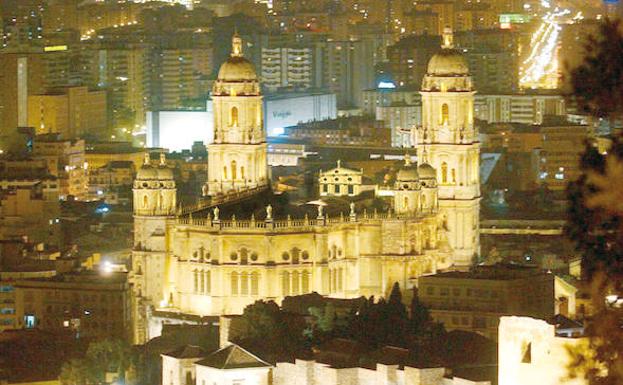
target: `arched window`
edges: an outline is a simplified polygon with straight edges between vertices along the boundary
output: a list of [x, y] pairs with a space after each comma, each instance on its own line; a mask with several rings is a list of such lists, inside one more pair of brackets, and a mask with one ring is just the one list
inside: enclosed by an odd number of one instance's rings
[[305, 270], [302, 274], [301, 284], [302, 288], [302, 293], [304, 294], [309, 293], [310, 290], [309, 285], [309, 275], [310, 273], [306, 271]]
[[244, 265], [248, 264], [248, 251], [246, 248], [242, 248], [239, 253], [240, 255], [240, 264]]
[[299, 277], [300, 273], [296, 271], [292, 273], [292, 293], [293, 295], [297, 295], [300, 294], [299, 291]]
[[237, 171], [236, 166], [237, 168], [236, 162], [237, 161], [233, 160], [231, 162], [231, 174], [232, 180], [236, 180], [237, 178]]
[[282, 276], [282, 292], [283, 296], [287, 296], [290, 295], [290, 273], [288, 272], [284, 272]]
[[231, 277], [231, 294], [234, 295], [238, 295], [238, 281], [239, 281], [238, 277], [238, 273], [234, 272], [232, 272]]
[[226, 180], [227, 180], [227, 167], [225, 166], [223, 166], [223, 179]]
[[205, 288], [204, 292], [208, 294], [210, 294], [211, 290], [211, 270], [210, 272], [209, 270], [204, 273], [205, 275]]
[[441, 123], [442, 125], [450, 123], [449, 122], [449, 105], [444, 103], [441, 108]]
[[198, 292], [199, 288], [198, 290], [199, 283], [198, 285], [198, 271], [196, 270], [195, 269], [193, 273], [194, 275], [194, 291], [195, 293]]
[[251, 295], [258, 295], [259, 293], [259, 274], [258, 272], [254, 272], [252, 273], [251, 274]]
[[338, 270], [337, 283], [337, 287], [338, 291], [343, 291], [343, 278], [344, 272], [343, 268], [339, 268]]
[[448, 166], [446, 162], [443, 162], [441, 165], [441, 181], [444, 185], [445, 184], [448, 182]]
[[143, 208], [146, 209], [148, 208], [149, 203], [149, 199], [147, 195], [144, 195], [143, 198]]
[[299, 249], [295, 247], [291, 250], [292, 256], [292, 263], [295, 264], [299, 264], [300, 249]]
[[241, 179], [244, 180], [245, 178], [245, 170], [244, 166], [242, 166], [240, 167], [240, 171]]
[[205, 277], [202, 271], [200, 274], [200, 287], [199, 285], [200, 292], [204, 293], [205, 291]]
[[231, 108], [230, 115], [230, 126], [238, 127], [238, 108], [234, 106], [234, 107]]
[[452, 183], [456, 183], [456, 170], [453, 168], [451, 171], [452, 179]]
[[405, 196], [404, 199], [404, 207], [406, 210], [409, 206], [409, 201], [408, 197]]
[[249, 275], [246, 273], [241, 273], [241, 289], [240, 291], [241, 295], [249, 295]]

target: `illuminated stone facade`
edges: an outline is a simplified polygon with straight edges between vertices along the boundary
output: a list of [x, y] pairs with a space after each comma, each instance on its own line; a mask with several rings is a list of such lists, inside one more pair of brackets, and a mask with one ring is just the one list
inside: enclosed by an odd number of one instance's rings
[[439, 207], [449, 229], [449, 242], [455, 253], [455, 262], [460, 265], [469, 265], [480, 250], [479, 235], [479, 216], [480, 194], [479, 161], [480, 146], [477, 129], [474, 124], [473, 115], [475, 93], [466, 60], [459, 52], [453, 49], [452, 31], [446, 29], [444, 33], [444, 43], [440, 52], [431, 58], [422, 86], [422, 126], [414, 130], [412, 140], [425, 162], [429, 162], [436, 170], [439, 187]]
[[208, 182], [203, 194], [213, 196], [233, 191], [237, 191], [267, 185], [268, 179], [266, 134], [263, 128], [262, 103], [259, 81], [252, 63], [243, 57], [241, 39], [236, 35], [233, 39], [232, 55], [221, 67], [213, 89], [212, 96], [214, 115], [214, 141], [208, 147]]
[[570, 338], [557, 335], [555, 326], [542, 320], [526, 317], [501, 317], [499, 328], [499, 369], [498, 375], [499, 385], [529, 385], [533, 384], [546, 385], [585, 385], [589, 383], [582, 377], [581, 373], [574, 373], [581, 378], [569, 379], [569, 367], [571, 360], [570, 351], [586, 353], [588, 345], [588, 338]]
[[[175, 184], [164, 160], [158, 167], [147, 163], [139, 171], [134, 187], [135, 233], [132, 274], [134, 289], [135, 342], [142, 343], [155, 336], [148, 329], [150, 309], [157, 308], [172, 313], [203, 316], [209, 315], [240, 314], [246, 306], [258, 300], [273, 300], [279, 303], [287, 296], [314, 292], [332, 297], [353, 298], [364, 296], [384, 297], [388, 295], [393, 284], [398, 282], [407, 301], [419, 275], [435, 273], [454, 264], [453, 252], [447, 241], [446, 224], [439, 212], [442, 205], [437, 193], [448, 186], [438, 183], [436, 170], [429, 164], [411, 164], [408, 158], [399, 171], [394, 186], [383, 187], [382, 195], [393, 203], [391, 211], [381, 213], [352, 205], [348, 214], [329, 217], [320, 206], [317, 213], [302, 218], [274, 217], [272, 207], [268, 206], [261, 215], [242, 218], [224, 217], [214, 202], [236, 195], [254, 199], [252, 193], [268, 183], [268, 171], [258, 82], [252, 66], [241, 57], [239, 39], [235, 36], [233, 56], [222, 66], [215, 88], [216, 141], [209, 146], [209, 180], [203, 192], [212, 196], [212, 207], [175, 211]], [[235, 175], [231, 170], [231, 161], [235, 161]], [[238, 109], [232, 116], [232, 108]]]
[[320, 196], [354, 196], [359, 195], [362, 191], [363, 170], [359, 170], [351, 169], [341, 166], [341, 161], [338, 160], [336, 167], [326, 171], [320, 170], [320, 174], [318, 179]]

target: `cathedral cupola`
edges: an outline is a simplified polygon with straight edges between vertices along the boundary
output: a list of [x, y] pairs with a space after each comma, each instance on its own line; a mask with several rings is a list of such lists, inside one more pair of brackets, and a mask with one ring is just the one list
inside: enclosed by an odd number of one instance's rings
[[176, 206], [176, 186], [174, 178], [173, 171], [167, 166], [165, 154], [160, 154], [160, 161], [157, 166], [152, 164], [149, 154], [146, 152], [144, 161], [135, 178], [133, 188], [133, 195], [134, 211], [135, 215], [145, 215], [168, 216], [174, 214]]
[[396, 177], [394, 197], [394, 210], [399, 214], [416, 215], [419, 211], [421, 192], [421, 184], [417, 164], [411, 163], [410, 155], [406, 154], [405, 157], [405, 163], [398, 172]]
[[232, 39], [232, 50], [229, 58], [220, 67], [213, 90], [213, 95], [228, 95], [232, 96], [241, 95], [260, 95], [259, 82], [255, 67], [249, 60], [244, 57], [243, 50], [243, 42], [240, 36], [236, 32]]
[[467, 61], [462, 53], [458, 50], [454, 48], [454, 43], [452, 30], [448, 27], [444, 29], [443, 38], [443, 43], [440, 51], [433, 56], [428, 63], [427, 72], [424, 78], [422, 88], [423, 91], [439, 91], [443, 92], [450, 91], [472, 91], [473, 87], [472, 80], [469, 71], [469, 67]]

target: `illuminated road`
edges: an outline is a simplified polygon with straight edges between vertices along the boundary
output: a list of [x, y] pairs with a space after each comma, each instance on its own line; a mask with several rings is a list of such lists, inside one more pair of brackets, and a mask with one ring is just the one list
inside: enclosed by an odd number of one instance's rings
[[554, 89], [558, 87], [559, 69], [559, 62], [557, 51], [561, 28], [560, 24], [563, 18], [572, 12], [567, 9], [562, 9], [556, 8], [552, 11], [548, 11], [542, 18], [542, 22], [536, 32], [532, 35], [529, 54], [520, 67], [520, 78], [519, 83], [521, 88], [542, 89]]

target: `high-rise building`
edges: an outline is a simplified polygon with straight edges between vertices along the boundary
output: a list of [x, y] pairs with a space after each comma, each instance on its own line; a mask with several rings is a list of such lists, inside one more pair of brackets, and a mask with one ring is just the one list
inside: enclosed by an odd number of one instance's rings
[[51, 90], [45, 94], [29, 95], [28, 100], [28, 126], [34, 128], [36, 134], [58, 133], [64, 138], [69, 139], [87, 136], [104, 140], [109, 138], [107, 130], [107, 96], [105, 91], [90, 91], [85, 87], [70, 87]]
[[[17, 127], [26, 127], [28, 124], [28, 94], [43, 92], [44, 87], [43, 70], [43, 65], [42, 55], [38, 54], [30, 54], [4, 53], [0, 55], [0, 80], [4, 86], [0, 88], [0, 134], [4, 138], [14, 134], [16, 131]], [[4, 140], [3, 146], [6, 146], [6, 140]]]
[[361, 106], [363, 101], [362, 94], [363, 90], [373, 87], [375, 80], [375, 72], [374, 70], [376, 47], [373, 41], [363, 40], [345, 41], [327, 41], [323, 61], [323, 73], [324, 79], [323, 86], [338, 95], [338, 107], [351, 106]]
[[76, 199], [83, 200], [87, 198], [88, 188], [88, 166], [85, 160], [85, 141], [81, 139], [63, 139], [54, 134], [36, 136], [33, 145], [33, 158], [45, 160], [48, 173], [58, 178], [59, 182], [60, 199], [66, 199], [72, 196]]
[[314, 87], [318, 82], [317, 75], [314, 70], [318, 67], [315, 63], [316, 55], [313, 47], [292, 47], [274, 47], [276, 48], [263, 47], [261, 53], [261, 70], [262, 86], [269, 92], [274, 92], [281, 88], [291, 88], [301, 90], [305, 90]]
[[564, 116], [567, 112], [565, 99], [562, 95], [542, 93], [534, 94], [478, 94], [475, 98], [475, 108], [474, 112], [477, 119], [492, 123], [509, 123], [507, 122], [530, 124], [542, 124], [545, 116]]
[[411, 36], [403, 38], [395, 44], [389, 47], [387, 54], [391, 73], [397, 86], [419, 86], [426, 72], [426, 67], [430, 59], [438, 50], [441, 40], [439, 36], [422, 35], [420, 36]]
[[145, 112], [149, 97], [149, 78], [147, 70], [147, 48], [139, 47], [117, 48], [104, 48], [85, 51], [87, 66], [91, 72], [91, 76], [96, 86], [107, 90], [109, 96], [108, 103], [111, 114], [110, 121], [113, 130], [125, 128], [129, 130], [133, 129], [132, 125], [143, 125], [145, 118]]
[[177, 110], [190, 100], [195, 98], [207, 96], [207, 89], [203, 89], [200, 77], [209, 75], [211, 71], [211, 55], [207, 49], [151, 49], [149, 55], [150, 77], [150, 84], [151, 108], [155, 110]]

